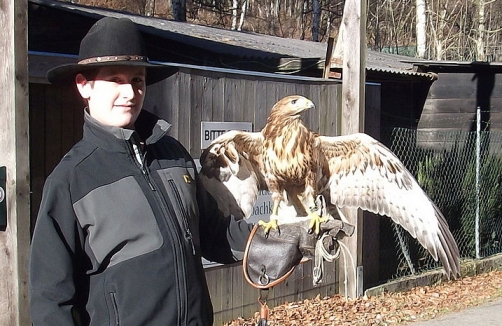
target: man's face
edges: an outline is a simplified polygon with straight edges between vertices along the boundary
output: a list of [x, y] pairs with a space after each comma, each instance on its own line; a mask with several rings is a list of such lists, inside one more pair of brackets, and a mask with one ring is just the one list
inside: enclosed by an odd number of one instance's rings
[[82, 97], [87, 100], [90, 115], [104, 125], [133, 129], [136, 120], [142, 108], [146, 89], [145, 79], [147, 70], [143, 67], [117, 66], [100, 67], [92, 81], [87, 80], [81, 73], [76, 76], [77, 86]]

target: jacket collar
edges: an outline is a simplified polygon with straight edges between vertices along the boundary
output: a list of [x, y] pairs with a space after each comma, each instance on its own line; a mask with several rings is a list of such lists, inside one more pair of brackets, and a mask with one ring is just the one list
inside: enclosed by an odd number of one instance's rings
[[128, 150], [128, 143], [138, 138], [145, 141], [146, 145], [155, 143], [168, 133], [171, 126], [168, 122], [159, 118], [148, 111], [142, 110], [135, 124], [135, 130], [103, 125], [91, 116], [86, 108], [84, 111], [84, 125], [83, 138], [95, 143], [99, 147], [110, 150], [124, 152]]

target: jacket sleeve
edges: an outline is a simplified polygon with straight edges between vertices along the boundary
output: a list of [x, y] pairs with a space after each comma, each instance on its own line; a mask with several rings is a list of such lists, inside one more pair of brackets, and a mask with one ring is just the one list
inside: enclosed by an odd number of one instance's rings
[[230, 216], [225, 217], [218, 208], [216, 202], [212, 196], [208, 193], [199, 180], [197, 180], [197, 192], [200, 215], [199, 229], [201, 244], [202, 256], [208, 260], [220, 263], [232, 263], [237, 261], [232, 252], [232, 250], [244, 252], [249, 235], [253, 226], [242, 219], [237, 221], [234, 217]]
[[72, 316], [75, 312], [76, 303], [75, 296], [77, 284], [73, 281], [79, 277], [75, 272], [78, 266], [75, 259], [77, 252], [76, 244], [79, 232], [71, 203], [68, 185], [55, 185], [54, 180], [49, 178], [44, 186], [43, 196], [32, 240], [29, 264], [30, 302], [30, 310], [32, 321], [34, 326], [53, 325], [74, 325], [75, 321]]

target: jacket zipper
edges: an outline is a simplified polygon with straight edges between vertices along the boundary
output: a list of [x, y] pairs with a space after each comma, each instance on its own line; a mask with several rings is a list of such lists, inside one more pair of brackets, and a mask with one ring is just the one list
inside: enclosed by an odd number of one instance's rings
[[186, 241], [191, 245], [192, 250], [192, 254], [194, 255], [196, 254], [195, 247], [192, 234], [189, 226], [187, 213], [183, 206], [183, 203], [181, 197], [177, 188], [173, 180], [172, 179], [168, 181], [168, 182], [175, 195], [175, 198], [181, 211], [181, 222], [184, 228]]
[[[141, 155], [136, 155], [135, 150], [134, 148], [133, 150], [133, 155], [138, 166], [139, 164], [140, 169], [152, 191], [156, 191], [156, 189], [153, 184], [150, 177], [149, 172], [145, 164], [146, 152], [146, 151]], [[135, 146], [138, 147], [134, 144], [133, 147]]]
[[[178, 326], [186, 325], [186, 319], [187, 299], [185, 294], [186, 292], [186, 282], [185, 273], [186, 267], [184, 263], [185, 255], [183, 248], [183, 242], [176, 230], [177, 227], [169, 217], [170, 216], [176, 216], [174, 210], [167, 200], [157, 191], [152, 191], [159, 202], [159, 206], [163, 212], [164, 218], [162, 218], [166, 224], [167, 231], [170, 233], [174, 243], [175, 258], [181, 257], [180, 259], [176, 259], [178, 268], [177, 271], [176, 279], [178, 283], [179, 293], [178, 291], [180, 310], [179, 321]], [[145, 173], [148, 182], [153, 186], [154, 182], [149, 176], [149, 173]]]
[[[186, 290], [186, 282], [185, 273], [186, 267], [184, 263], [184, 253], [182, 240], [180, 239], [179, 235], [176, 231], [176, 226], [168, 216], [176, 216], [174, 209], [169, 203], [156, 189], [155, 183], [150, 176], [149, 171], [145, 164], [146, 150], [140, 163], [137, 159], [134, 159], [141, 172], [153, 193], [165, 218], [161, 218], [166, 224], [166, 231], [170, 233], [173, 244], [173, 249], [175, 250], [175, 260], [177, 261], [177, 274], [175, 278], [178, 284], [178, 301], [180, 306], [178, 320], [179, 320], [178, 325], [182, 326], [187, 324], [187, 316], [186, 312], [188, 304], [187, 304]], [[136, 158], [135, 154], [131, 153], [134, 158]], [[176, 259], [176, 258], [181, 257], [181, 259]]]
[[118, 308], [116, 297], [116, 293], [112, 292], [109, 293], [111, 298], [115, 318], [115, 326], [119, 326], [120, 324], [120, 322]]

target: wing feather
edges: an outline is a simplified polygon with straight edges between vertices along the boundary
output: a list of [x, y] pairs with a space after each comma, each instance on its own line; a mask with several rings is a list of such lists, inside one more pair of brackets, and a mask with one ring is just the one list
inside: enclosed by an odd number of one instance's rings
[[200, 158], [201, 170], [200, 176], [203, 183], [208, 192], [214, 197], [218, 204], [219, 209], [226, 215], [232, 214], [237, 218], [247, 218], [251, 216], [258, 194], [259, 190], [266, 190], [266, 185], [261, 170], [261, 150], [263, 142], [263, 135], [259, 132], [246, 132], [233, 130], [226, 133], [214, 140], [208, 148], [204, 150]]
[[425, 193], [413, 176], [396, 156], [380, 142], [365, 134], [355, 134], [347, 136], [333, 137], [318, 136], [316, 144], [328, 163], [330, 175], [328, 185], [332, 204], [342, 207], [360, 208], [377, 214], [389, 216], [395, 223], [399, 224], [423, 245], [431, 254], [436, 261], [440, 258], [448, 274], [459, 275], [460, 271], [458, 247], [449, 229], [445, 219], [437, 207]]

